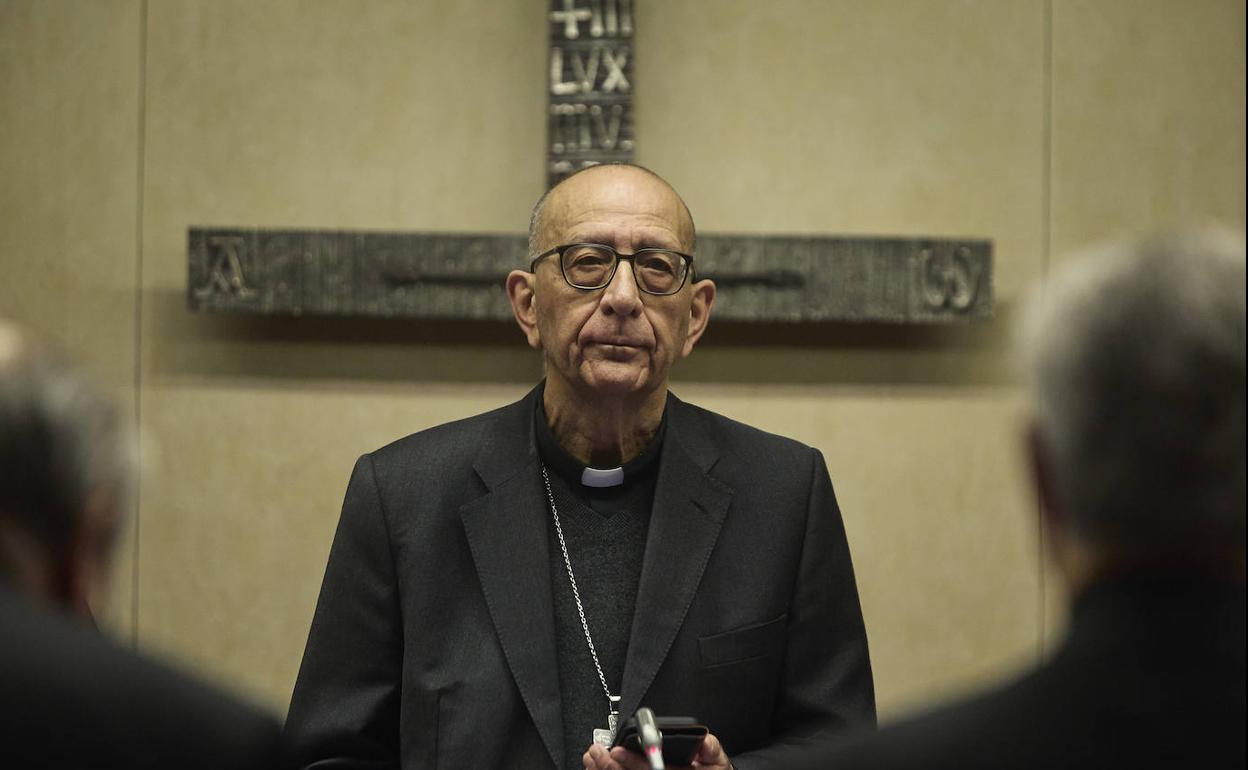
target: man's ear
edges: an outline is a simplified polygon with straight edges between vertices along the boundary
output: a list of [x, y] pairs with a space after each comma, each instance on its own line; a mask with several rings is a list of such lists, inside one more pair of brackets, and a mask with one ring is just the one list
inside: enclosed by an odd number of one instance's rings
[[690, 308], [690, 314], [688, 330], [683, 348], [681, 352], [681, 357], [687, 357], [692, 351], [695, 345], [707, 328], [717, 288], [709, 278], [693, 283], [693, 295]]
[[83, 620], [93, 623], [94, 619], [90, 607], [90, 598], [93, 586], [92, 575], [94, 561], [91, 552], [87, 529], [80, 521], [70, 537], [49, 550], [46, 596], [53, 604], [62, 610]]
[[1050, 449], [1035, 421], [1031, 420], [1027, 425], [1024, 438], [1027, 463], [1033, 486], [1038, 498], [1040, 521], [1046, 532], [1051, 532], [1064, 530], [1066, 516], [1060, 503], [1056, 488], [1056, 480], [1052, 463]]
[[537, 311], [534, 287], [536, 274], [521, 270], [513, 270], [507, 276], [505, 286], [516, 320], [531, 347], [535, 349], [540, 349], [540, 334], [537, 321]]
[[96, 620], [95, 611], [106, 596], [110, 574], [111, 557], [120, 526], [121, 518], [113, 495], [104, 491], [98, 491], [89, 497], [78, 526], [68, 546], [67, 564], [65, 605], [75, 614], [94, 624]]

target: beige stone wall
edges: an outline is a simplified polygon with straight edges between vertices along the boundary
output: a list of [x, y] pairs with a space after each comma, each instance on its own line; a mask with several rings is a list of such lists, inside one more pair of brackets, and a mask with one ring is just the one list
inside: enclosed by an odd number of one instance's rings
[[[138, 235], [140, 224], [140, 1], [98, 3], [0, 2], [0, 317], [22, 321], [48, 344], [77, 359], [97, 382], [113, 392], [126, 415], [137, 420]], [[133, 640], [135, 618], [133, 529], [124, 533], [115, 569], [109, 621], [119, 633]]]
[[[523, 394], [540, 370], [518, 334], [426, 324], [199, 316], [184, 308], [188, 225], [520, 231], [543, 182], [545, 35], [542, 0], [366, 3], [137, 0], [0, 1], [0, 314], [24, 321], [87, 363], [141, 425], [149, 463], [119, 569], [112, 623], [120, 633], [284, 710], [294, 679], [347, 477], [355, 456], [405, 433], [497, 406]], [[994, 239], [998, 320], [972, 329], [908, 329], [842, 326], [715, 331], [675, 375], [681, 397], [820, 448], [828, 458], [852, 545], [885, 716], [1033, 662], [1060, 629], [1059, 587], [1040, 559], [1034, 505], [1015, 451], [1022, 401], [1008, 369], [1009, 323], [1024, 293], [1065, 251], [1103, 237], [1206, 216], [1245, 226], [1244, 3], [1227, 1], [1055, 0], [1047, 2], [640, 0], [635, 93], [639, 157], [680, 188], [705, 231], [966, 235]]]

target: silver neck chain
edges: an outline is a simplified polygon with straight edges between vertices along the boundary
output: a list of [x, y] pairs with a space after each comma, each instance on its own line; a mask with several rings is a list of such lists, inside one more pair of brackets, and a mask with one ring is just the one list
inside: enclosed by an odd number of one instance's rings
[[619, 697], [611, 694], [592, 639], [571, 563], [546, 467], [542, 464], [542, 476], [553, 519], [556, 532], [580, 621], [591, 657], [604, 692], [610, 705], [611, 713], [615, 713]]

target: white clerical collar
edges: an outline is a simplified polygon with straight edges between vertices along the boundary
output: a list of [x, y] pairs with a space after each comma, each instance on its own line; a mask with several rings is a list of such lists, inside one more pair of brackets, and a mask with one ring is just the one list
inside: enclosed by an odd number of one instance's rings
[[624, 483], [624, 470], [622, 466], [611, 469], [598, 469], [590, 467], [585, 467], [581, 476], [581, 484], [588, 487], [601, 488], [619, 486]]

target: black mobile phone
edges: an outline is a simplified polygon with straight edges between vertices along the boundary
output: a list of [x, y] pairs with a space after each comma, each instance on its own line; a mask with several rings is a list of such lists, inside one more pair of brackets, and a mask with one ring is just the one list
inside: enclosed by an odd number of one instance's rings
[[[673, 767], [690, 766], [696, 757], [703, 740], [709, 729], [691, 717], [655, 717], [656, 726], [662, 736], [662, 752], [665, 765]], [[623, 747], [630, 751], [644, 755], [635, 716], [627, 721], [617, 735], [614, 745]]]

